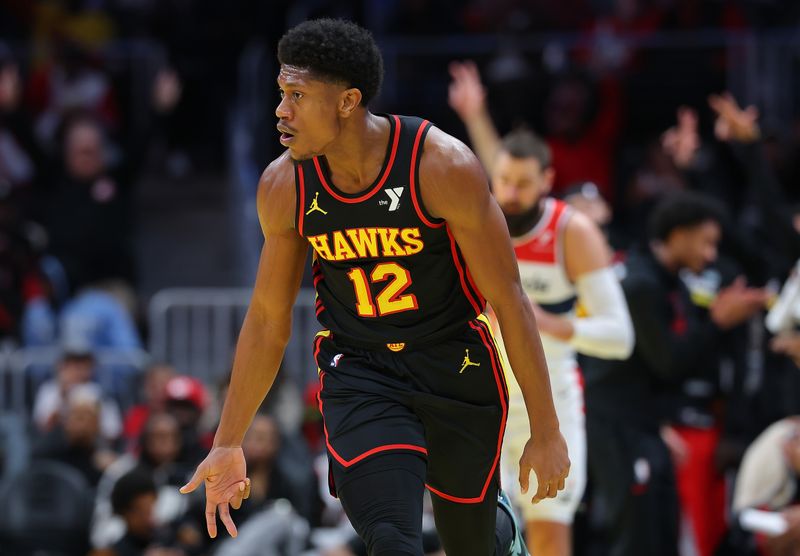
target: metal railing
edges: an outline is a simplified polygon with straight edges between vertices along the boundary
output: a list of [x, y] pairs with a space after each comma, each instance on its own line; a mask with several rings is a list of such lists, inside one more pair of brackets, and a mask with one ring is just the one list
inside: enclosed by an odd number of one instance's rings
[[[249, 304], [252, 290], [248, 288], [176, 288], [163, 290], [154, 295], [149, 304], [150, 352], [154, 360], [166, 362], [175, 366], [179, 372], [200, 378], [210, 384], [215, 384], [226, 377], [231, 368], [236, 341]], [[316, 376], [316, 367], [311, 352], [311, 345], [314, 336], [319, 329], [314, 312], [314, 291], [303, 289], [300, 293], [294, 307], [292, 336], [284, 357], [283, 371], [299, 384], [303, 385]]]
[[[7, 411], [21, 416], [30, 414], [36, 391], [41, 384], [54, 376], [54, 370], [63, 351], [58, 346], [46, 347], [24, 348], [17, 347], [12, 344], [5, 344], [0, 347], [0, 412]], [[95, 369], [95, 377], [105, 393], [114, 397], [124, 409], [136, 401], [138, 393], [139, 376], [151, 359], [145, 351], [138, 349], [115, 350], [111, 349], [99, 349], [94, 352], [97, 363]]]

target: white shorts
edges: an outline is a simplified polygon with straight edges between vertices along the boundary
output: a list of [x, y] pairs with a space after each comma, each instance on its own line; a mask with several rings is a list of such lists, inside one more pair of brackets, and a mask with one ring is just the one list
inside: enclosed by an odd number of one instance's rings
[[521, 391], [510, 371], [506, 373], [509, 392], [509, 410], [501, 461], [501, 474], [503, 487], [512, 499], [525, 521], [548, 521], [571, 525], [586, 487], [586, 437], [582, 387], [578, 369], [574, 363], [570, 362], [558, 368], [551, 368], [551, 377], [557, 373], [566, 373], [559, 376], [560, 380], [553, 380], [553, 397], [561, 432], [567, 443], [571, 466], [564, 490], [560, 491], [556, 498], [543, 500], [534, 505], [530, 502], [537, 489], [536, 473], [531, 473], [528, 494], [522, 495], [519, 483], [519, 461], [526, 443], [530, 437], [529, 421]]

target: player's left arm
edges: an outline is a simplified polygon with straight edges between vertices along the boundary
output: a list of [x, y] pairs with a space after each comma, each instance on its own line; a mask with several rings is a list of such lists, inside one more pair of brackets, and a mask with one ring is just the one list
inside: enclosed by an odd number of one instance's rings
[[549, 376], [532, 308], [523, 290], [506, 223], [500, 210], [490, 193], [486, 176], [477, 158], [464, 144], [434, 128], [427, 135], [420, 167], [420, 188], [423, 202], [432, 216], [445, 219], [459, 246], [477, 286], [491, 304], [498, 318], [513, 371], [522, 390], [529, 416], [532, 438], [527, 445], [520, 463], [520, 480], [523, 491], [527, 491], [530, 469], [536, 471], [539, 487], [533, 501], [554, 496], [563, 486], [570, 467], [566, 444], [561, 435], [552, 397]]
[[575, 284], [579, 304], [586, 314], [573, 319], [538, 310], [536, 314], [540, 331], [572, 344], [579, 353], [607, 359], [625, 359], [630, 356], [634, 345], [634, 333], [629, 312], [621, 286], [611, 266], [610, 249], [600, 229], [587, 216], [575, 211], [569, 218], [564, 231], [564, 256], [567, 276]]

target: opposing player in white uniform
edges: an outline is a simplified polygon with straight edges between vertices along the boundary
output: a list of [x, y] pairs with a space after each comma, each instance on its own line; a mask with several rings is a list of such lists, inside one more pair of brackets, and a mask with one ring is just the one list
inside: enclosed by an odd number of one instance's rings
[[[524, 130], [512, 132], [501, 141], [485, 111], [481, 84], [473, 68], [466, 73], [455, 71], [450, 97], [451, 104], [465, 121], [473, 143], [490, 173], [493, 192], [506, 217], [517, 257], [523, 286], [533, 305], [548, 365], [555, 404], [562, 432], [567, 442], [572, 464], [565, 490], [557, 497], [534, 505], [516, 488], [517, 505], [526, 521], [527, 541], [532, 554], [539, 556], [569, 556], [571, 552], [571, 524], [586, 485], [586, 445], [582, 380], [575, 352], [603, 358], [627, 358], [633, 350], [634, 334], [624, 295], [611, 265], [611, 253], [603, 234], [593, 222], [561, 201], [547, 197], [554, 179], [548, 146], [533, 133]], [[513, 472], [530, 433], [530, 427], [519, 388], [511, 373], [507, 372], [510, 400], [503, 455], [504, 487], [513, 491]], [[471, 121], [463, 104], [471, 102], [484, 112]]]

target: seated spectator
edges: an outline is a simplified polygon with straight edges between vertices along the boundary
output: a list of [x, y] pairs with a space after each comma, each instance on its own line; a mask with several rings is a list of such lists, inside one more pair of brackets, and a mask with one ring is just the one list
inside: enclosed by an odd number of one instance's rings
[[[92, 380], [96, 361], [92, 352], [84, 346], [75, 344], [65, 347], [64, 352], [56, 366], [56, 377], [42, 384], [36, 392], [33, 409], [33, 419], [36, 426], [41, 432], [47, 432], [52, 430], [59, 424], [63, 422], [64, 412], [70, 391], [78, 385], [92, 384]], [[102, 398], [100, 412], [100, 429], [102, 437], [106, 440], [111, 441], [116, 440], [121, 434], [121, 418], [119, 409], [114, 401]]]
[[59, 461], [76, 469], [84, 475], [90, 485], [97, 486], [102, 473], [117, 457], [115, 453], [107, 448], [100, 433], [101, 396], [98, 385], [85, 383], [71, 388], [68, 394], [63, 423], [41, 439], [41, 443], [34, 453], [35, 458]]
[[[247, 463], [251, 490], [249, 497], [235, 513], [237, 525], [242, 536], [247, 531], [248, 542], [246, 546], [261, 546], [261, 552], [249, 551], [239, 545], [227, 546], [224, 542], [218, 550], [223, 554], [253, 554], [270, 553], [267, 548], [283, 542], [295, 542], [298, 533], [304, 539], [308, 532], [308, 524], [318, 524], [322, 505], [316, 487], [316, 478], [310, 465], [304, 481], [296, 481], [297, 473], [289, 473], [280, 458], [281, 446], [281, 436], [277, 421], [267, 414], [259, 413], [255, 417], [242, 442], [242, 447]], [[206, 543], [205, 528], [205, 499], [196, 497], [185, 527], [191, 526]], [[293, 534], [283, 529], [288, 527], [296, 529]], [[248, 522], [258, 526], [245, 529]]]
[[108, 152], [109, 144], [102, 126], [89, 116], [78, 114], [65, 122], [63, 132], [63, 149], [61, 167], [40, 198], [38, 218], [49, 234], [49, 250], [63, 265], [70, 283], [76, 292], [88, 284], [117, 278], [129, 283], [134, 281], [133, 258], [131, 242], [132, 228], [128, 190], [129, 173], [112, 166]]
[[185, 552], [179, 548], [173, 548], [175, 544], [169, 531], [157, 527], [154, 515], [156, 500], [156, 488], [151, 476], [142, 470], [135, 470], [119, 479], [111, 495], [113, 512], [125, 521], [125, 535], [109, 550], [101, 552], [105, 556], [185, 556]]
[[179, 461], [193, 466], [200, 462], [210, 448], [213, 438], [210, 432], [201, 430], [201, 423], [205, 412], [209, 404], [209, 398], [206, 386], [198, 379], [184, 375], [171, 378], [166, 385], [166, 401], [165, 408], [168, 413], [175, 417], [180, 427], [182, 439], [182, 447]]
[[109, 546], [119, 539], [124, 530], [120, 519], [113, 516], [111, 505], [111, 492], [119, 478], [135, 469], [142, 470], [151, 476], [157, 490], [156, 515], [160, 524], [177, 521], [186, 511], [186, 499], [180, 496], [177, 489], [191, 472], [191, 467], [181, 464], [178, 460], [181, 448], [181, 436], [177, 421], [168, 413], [152, 413], [144, 425], [137, 454], [130, 453], [121, 457], [110, 466], [103, 475], [99, 482], [91, 533], [92, 545], [99, 548]]
[[762, 534], [757, 536], [760, 552], [766, 556], [797, 556], [800, 543], [800, 492], [798, 480], [800, 476], [800, 417], [795, 416], [778, 421], [766, 429], [751, 445], [746, 452], [736, 480], [733, 501], [733, 511], [735, 516], [741, 516], [743, 511], [751, 508], [775, 512], [783, 517], [786, 531], [780, 534]]
[[177, 374], [173, 366], [167, 364], [157, 363], [149, 367], [144, 373], [142, 386], [143, 398], [142, 402], [130, 408], [125, 415], [123, 427], [123, 436], [128, 444], [128, 448], [132, 449], [139, 440], [143, 427], [153, 413], [165, 412], [167, 396], [166, 384]]
[[[275, 418], [265, 414], [258, 414], [255, 418], [244, 438], [242, 446], [248, 466], [248, 473], [251, 483], [251, 495], [240, 511], [240, 520], [243, 521], [264, 507], [268, 501], [284, 498], [290, 501], [295, 509], [311, 523], [318, 523], [319, 516], [311, 515], [320, 504], [314, 504], [311, 498], [317, 494], [311, 481], [301, 485], [283, 469], [278, 457], [282, 442], [279, 428]], [[313, 482], [312, 471], [309, 467], [308, 479]]]
[[[57, 342], [59, 337], [80, 342], [95, 349], [134, 350], [141, 349], [142, 343], [134, 321], [132, 311], [135, 300], [131, 290], [124, 284], [114, 281], [106, 281], [88, 285], [69, 299], [59, 299], [55, 296], [34, 314], [30, 316], [24, 340], [27, 346], [47, 346]], [[48, 269], [48, 281], [50, 273], [59, 272], [54, 269]]]

